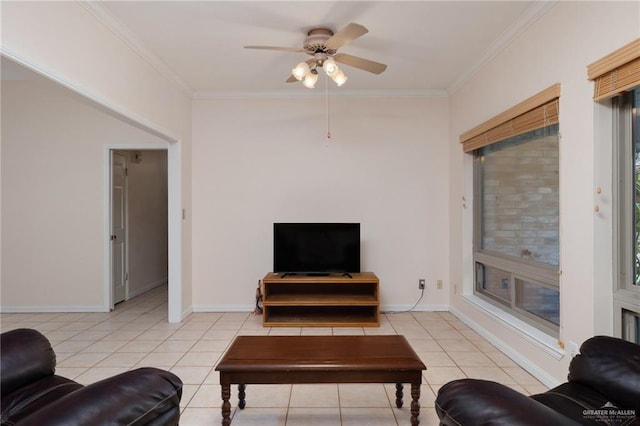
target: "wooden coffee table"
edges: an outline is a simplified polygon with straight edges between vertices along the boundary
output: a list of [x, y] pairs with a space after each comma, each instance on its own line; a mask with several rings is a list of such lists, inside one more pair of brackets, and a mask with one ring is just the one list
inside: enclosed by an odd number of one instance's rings
[[396, 335], [380, 335], [378, 336], [240, 336], [235, 339], [216, 367], [216, 371], [220, 371], [220, 379], [222, 398], [222, 426], [228, 426], [231, 422], [230, 388], [232, 384], [238, 384], [239, 409], [243, 409], [246, 405], [245, 392], [247, 384], [383, 383], [396, 383], [396, 405], [399, 409], [403, 404], [403, 383], [411, 383], [411, 426], [418, 426], [420, 387], [422, 380], [422, 372], [426, 367], [409, 344], [404, 336]]

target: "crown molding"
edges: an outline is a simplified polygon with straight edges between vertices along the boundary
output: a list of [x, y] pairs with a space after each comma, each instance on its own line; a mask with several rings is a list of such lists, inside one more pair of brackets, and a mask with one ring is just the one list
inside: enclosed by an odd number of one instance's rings
[[118, 37], [122, 40], [137, 54], [154, 68], [159, 73], [178, 87], [189, 97], [193, 96], [194, 90], [187, 84], [174, 72], [155, 54], [145, 46], [141, 39], [125, 25], [102, 6], [99, 1], [93, 1], [79, 0], [78, 2], [90, 13]]
[[[272, 99], [276, 98], [285, 99], [302, 99], [325, 98], [326, 94], [325, 90], [314, 90], [304, 89], [304, 91], [282, 90], [254, 91], [226, 91], [220, 90], [202, 91], [198, 91], [193, 94], [193, 100], [222, 99]], [[411, 89], [365, 90], [340, 90], [329, 91], [329, 96], [333, 98], [341, 98], [345, 97], [356, 98], [448, 98], [449, 96], [446, 90], [415, 90]]]
[[[211, 99], [288, 98], [310, 98], [325, 97], [324, 92], [316, 91], [305, 92], [291, 91], [247, 91], [241, 90], [237, 91], [213, 90], [195, 91], [160, 59], [157, 55], [147, 48], [139, 37], [118, 19], [109, 12], [97, 1], [77, 0], [83, 7], [130, 47], [137, 54], [163, 76], [180, 88], [185, 94], [193, 99]], [[344, 90], [331, 92], [331, 97], [403, 97], [446, 98], [454, 94], [484, 66], [506, 48], [528, 28], [557, 4], [559, 0], [535, 0], [533, 4], [508, 28], [500, 36], [477, 62], [469, 68], [453, 83], [444, 90], [406, 90], [402, 89], [372, 90]]]
[[544, 15], [557, 4], [559, 0], [535, 0], [533, 4], [526, 10], [521, 15], [515, 22], [504, 31], [496, 41], [492, 44], [479, 61], [466, 70], [457, 80], [445, 90], [449, 95], [453, 95], [481, 69], [485, 65], [497, 56], [534, 23]]

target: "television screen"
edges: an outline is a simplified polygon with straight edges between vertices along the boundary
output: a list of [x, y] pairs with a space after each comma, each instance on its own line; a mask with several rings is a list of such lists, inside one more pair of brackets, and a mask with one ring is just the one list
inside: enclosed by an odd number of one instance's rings
[[274, 273], [293, 273], [316, 274], [360, 272], [360, 223], [274, 223]]

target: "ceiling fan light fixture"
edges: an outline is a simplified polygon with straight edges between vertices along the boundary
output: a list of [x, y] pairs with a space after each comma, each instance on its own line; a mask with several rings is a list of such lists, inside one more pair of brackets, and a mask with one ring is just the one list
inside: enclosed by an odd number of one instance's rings
[[347, 77], [342, 70], [338, 70], [335, 74], [331, 76], [331, 77], [336, 84], [336, 85], [340, 87], [341, 86], [346, 82], [348, 78]]
[[339, 69], [336, 63], [332, 58], [328, 58], [328, 59], [324, 61], [323, 66], [324, 69], [326, 74], [331, 77], [332, 76], [339, 71]]
[[303, 85], [308, 88], [313, 89], [318, 79], [318, 74], [316, 73], [308, 73], [304, 78], [302, 81]]
[[292, 70], [292, 74], [298, 81], [303, 80], [308, 74], [309, 76], [310, 70], [308, 64], [305, 62], [301, 62]]
[[285, 81], [289, 84], [300, 80], [307, 87], [313, 88], [317, 80], [318, 67], [323, 68], [327, 76], [331, 78], [340, 87], [346, 82], [347, 78], [337, 65], [336, 62], [375, 74], [380, 74], [386, 70], [387, 65], [363, 58], [338, 52], [339, 49], [364, 35], [369, 31], [363, 26], [352, 22], [336, 32], [325, 27], [314, 27], [307, 32], [307, 36], [301, 48], [274, 46], [244, 46], [248, 49], [256, 49], [295, 52], [303, 52], [314, 58], [300, 63], [293, 68], [291, 74]]

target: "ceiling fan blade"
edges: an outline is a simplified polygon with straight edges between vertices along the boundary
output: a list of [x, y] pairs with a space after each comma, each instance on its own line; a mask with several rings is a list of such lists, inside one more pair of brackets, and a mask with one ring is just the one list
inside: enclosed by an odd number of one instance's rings
[[337, 62], [353, 67], [369, 72], [376, 74], [380, 74], [386, 70], [387, 65], [369, 60], [351, 55], [347, 54], [338, 53], [332, 57]]
[[358, 38], [367, 33], [368, 31], [364, 26], [354, 23], [350, 23], [345, 27], [340, 30], [327, 40], [325, 43], [326, 46], [331, 49], [337, 49]]
[[298, 80], [292, 75], [285, 81], [288, 83], [293, 83], [298, 81], [300, 80]]
[[250, 49], [271, 50], [282, 51], [297, 52], [304, 52], [304, 49], [298, 48], [288, 47], [266, 46], [244, 46], [245, 49]]

